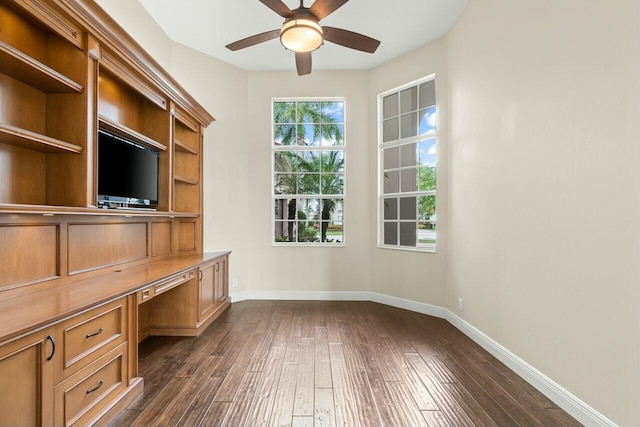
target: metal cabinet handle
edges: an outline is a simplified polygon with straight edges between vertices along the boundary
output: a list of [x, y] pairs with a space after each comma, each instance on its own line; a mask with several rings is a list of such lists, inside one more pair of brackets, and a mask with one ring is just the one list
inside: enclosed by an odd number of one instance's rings
[[89, 394], [94, 392], [101, 388], [104, 384], [104, 382], [102, 379], [97, 386], [93, 388], [86, 391], [86, 394]]
[[219, 272], [220, 268], [220, 264], [218, 261], [216, 264], [216, 267], [215, 271], [218, 272]]
[[203, 278], [203, 274], [202, 270], [199, 270], [199, 279], [201, 282]]
[[48, 335], [46, 339], [50, 341], [52, 346], [52, 351], [50, 355], [48, 356], [46, 360], [48, 361], [52, 360], [53, 357], [55, 353], [56, 345], [55, 347], [55, 342], [52, 336], [53, 335]]
[[97, 332], [89, 334], [86, 335], [86, 338], [90, 338], [96, 336], [100, 334], [105, 330], [101, 327]]

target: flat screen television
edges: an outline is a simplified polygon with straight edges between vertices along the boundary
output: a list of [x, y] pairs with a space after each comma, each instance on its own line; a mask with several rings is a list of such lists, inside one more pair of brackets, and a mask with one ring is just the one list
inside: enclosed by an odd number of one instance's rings
[[99, 128], [98, 137], [98, 203], [100, 208], [127, 209], [156, 209], [158, 204], [158, 182], [159, 156], [158, 152], [119, 135], [114, 134]]

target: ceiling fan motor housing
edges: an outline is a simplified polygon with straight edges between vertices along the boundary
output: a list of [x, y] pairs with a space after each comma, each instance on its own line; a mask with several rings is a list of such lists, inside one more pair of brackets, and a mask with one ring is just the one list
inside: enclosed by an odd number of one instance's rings
[[323, 44], [324, 36], [322, 28], [319, 24], [318, 19], [310, 13], [308, 8], [302, 7], [293, 11], [293, 16], [286, 19], [280, 31], [280, 41], [285, 48], [292, 51], [304, 53], [313, 51], [317, 49]]

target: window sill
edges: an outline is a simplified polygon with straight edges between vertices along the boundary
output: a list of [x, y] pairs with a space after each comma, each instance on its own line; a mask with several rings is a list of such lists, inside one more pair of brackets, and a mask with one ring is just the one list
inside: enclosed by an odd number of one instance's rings
[[377, 248], [380, 249], [396, 250], [401, 251], [409, 252], [428, 253], [437, 253], [437, 250], [434, 248], [427, 248], [407, 247], [403, 247], [384, 245], [378, 245]]

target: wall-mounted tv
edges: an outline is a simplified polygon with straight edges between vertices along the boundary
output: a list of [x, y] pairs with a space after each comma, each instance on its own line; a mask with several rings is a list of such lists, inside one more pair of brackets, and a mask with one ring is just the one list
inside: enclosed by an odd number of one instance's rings
[[141, 209], [156, 209], [158, 204], [158, 186], [159, 152], [121, 136], [99, 128], [98, 137], [98, 207], [105, 208], [124, 209], [128, 208]]

